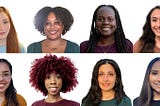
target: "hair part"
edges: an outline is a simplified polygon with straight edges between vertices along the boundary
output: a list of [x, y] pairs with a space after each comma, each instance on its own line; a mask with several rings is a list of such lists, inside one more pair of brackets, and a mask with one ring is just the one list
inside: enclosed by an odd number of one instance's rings
[[126, 96], [126, 95], [123, 89], [123, 85], [122, 82], [120, 69], [118, 65], [114, 60], [110, 59], [102, 59], [98, 61], [95, 65], [92, 73], [91, 86], [88, 93], [87, 94], [82, 100], [82, 103], [86, 104], [84, 105], [87, 106], [98, 106], [100, 102], [102, 97], [102, 93], [100, 87], [99, 88], [98, 77], [99, 67], [102, 65], [107, 64], [111, 64], [113, 67], [115, 71], [116, 75], [116, 81], [115, 85], [113, 89], [115, 90], [115, 97], [117, 104], [119, 104], [124, 96]]
[[95, 23], [95, 22], [97, 19], [97, 13], [99, 9], [105, 7], [109, 7], [114, 10], [115, 14], [116, 23], [117, 27], [114, 33], [115, 38], [115, 42], [118, 54], [119, 53], [125, 53], [129, 52], [129, 51], [126, 45], [126, 40], [124, 32], [122, 26], [119, 13], [118, 12], [118, 11], [114, 6], [110, 5], [102, 5], [98, 6], [94, 12], [92, 22], [90, 33], [89, 41], [88, 45], [87, 52], [93, 53], [94, 51], [94, 49], [100, 36], [98, 34], [96, 30]]

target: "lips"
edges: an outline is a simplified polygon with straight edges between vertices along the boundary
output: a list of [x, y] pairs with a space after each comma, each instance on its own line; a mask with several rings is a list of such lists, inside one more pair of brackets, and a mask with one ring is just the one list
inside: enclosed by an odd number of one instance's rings
[[1, 35], [5, 34], [5, 32], [0, 32], [0, 36]]
[[56, 92], [57, 91], [57, 87], [53, 87], [49, 89], [53, 92]]
[[49, 31], [50, 34], [53, 35], [57, 33], [57, 31]]

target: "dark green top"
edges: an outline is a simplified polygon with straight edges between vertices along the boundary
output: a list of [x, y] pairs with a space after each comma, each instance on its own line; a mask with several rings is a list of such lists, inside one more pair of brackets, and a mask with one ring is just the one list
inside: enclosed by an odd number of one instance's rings
[[[99, 106], [132, 106], [131, 101], [129, 97], [125, 96], [126, 97], [123, 97], [121, 102], [117, 105], [116, 102], [116, 100], [115, 99], [109, 100], [102, 100], [99, 105]], [[83, 104], [81, 104], [81, 106], [86, 106]]]
[[[27, 53], [42, 53], [42, 41], [44, 40], [37, 42], [35, 42], [31, 44], [27, 47]], [[79, 45], [75, 43], [68, 40], [67, 39], [67, 43], [64, 53], [80, 53], [80, 49]]]

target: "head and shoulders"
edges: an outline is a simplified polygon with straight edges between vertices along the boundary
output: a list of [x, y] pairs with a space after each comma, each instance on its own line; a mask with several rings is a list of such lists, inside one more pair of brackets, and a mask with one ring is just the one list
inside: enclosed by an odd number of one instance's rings
[[143, 31], [142, 35], [139, 39], [139, 40], [135, 42], [133, 49], [133, 52], [136, 53], [159, 53], [160, 51], [160, 35], [159, 30], [160, 24], [159, 19], [160, 21], [160, 6], [156, 6], [152, 8], [149, 12], [146, 17], [146, 19], [145, 23], [143, 27]]
[[131, 106], [131, 102], [130, 98], [126, 95], [123, 89], [123, 87], [121, 75], [120, 69], [118, 65], [114, 60], [110, 59], [100, 59], [95, 65], [93, 69], [91, 82], [91, 86], [88, 93], [87, 94], [82, 100], [82, 106], [96, 106], [107, 105], [114, 106], [118, 104], [118, 105], [123, 106]]
[[[30, 73], [30, 82], [33, 87], [41, 92], [46, 98], [44, 99], [35, 101], [32, 105], [33, 106], [37, 106], [41, 104], [66, 104], [66, 106], [70, 106], [74, 105], [78, 106], [81, 105], [77, 102], [72, 100], [65, 99], [60, 95], [61, 91], [63, 93], [69, 92], [75, 88], [78, 83], [76, 76], [77, 70], [77, 69], [74, 65], [69, 58], [65, 57], [58, 57], [55, 55], [46, 55], [45, 57], [37, 59], [33, 62], [32, 67]], [[43, 69], [45, 68], [46, 70]]]
[[152, 59], [148, 65], [145, 75], [141, 91], [139, 97], [135, 98], [133, 102], [133, 106], [159, 106], [160, 104], [160, 90], [159, 86], [160, 76], [160, 57], [155, 57], [157, 58]]
[[[96, 50], [95, 49], [101, 47], [111, 46], [109, 51], [108, 49], [107, 53], [108, 52], [118, 52], [122, 53], [132, 52], [133, 45], [131, 41], [126, 38], [123, 30], [119, 13], [117, 9], [112, 5], [99, 5], [94, 12], [92, 22], [90, 33], [90, 37], [89, 40], [85, 41], [80, 44], [81, 51], [84, 52], [96, 52]], [[104, 50], [99, 50], [97, 49], [97, 51], [99, 51], [103, 53]]]
[[0, 6], [0, 24], [1, 22], [0, 26], [2, 27], [0, 31], [1, 32], [0, 35], [1, 35], [0, 38], [0, 52], [3, 53], [24, 53], [25, 51], [24, 45], [23, 47], [22, 44], [20, 45], [17, 34], [15, 27], [10, 14], [7, 8], [6, 8], [2, 6]]
[[10, 62], [8, 60], [1, 58], [0, 61], [0, 76], [1, 74], [0, 78], [1, 76], [0, 81], [1, 85], [0, 92], [0, 105], [3, 106], [27, 106], [26, 100], [25, 99], [22, 95], [18, 94], [13, 84], [12, 73], [12, 66]]
[[74, 19], [71, 13], [68, 9], [59, 6], [55, 7], [44, 7], [38, 11], [34, 18], [34, 23], [35, 29], [37, 29], [42, 35], [46, 36], [46, 39], [36, 42], [33, 43], [28, 46], [28, 50], [26, 51], [30, 52], [30, 49], [32, 49], [37, 46], [41, 49], [42, 52], [53, 52], [49, 49], [53, 47], [51, 46], [57, 47], [57, 51], [59, 47], [60, 48], [59, 52], [65, 51], [66, 46], [70, 46], [70, 44], [72, 48], [74, 44], [75, 49], [76, 48], [80, 46], [76, 43], [72, 41], [64, 39], [61, 37], [64, 35], [69, 31], [74, 21]]

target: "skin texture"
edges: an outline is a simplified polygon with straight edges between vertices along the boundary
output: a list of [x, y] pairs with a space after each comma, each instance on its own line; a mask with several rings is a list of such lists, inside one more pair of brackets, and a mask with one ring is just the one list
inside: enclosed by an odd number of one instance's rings
[[105, 65], [101, 65], [99, 68], [98, 79], [100, 89], [101, 87], [102, 95], [102, 99], [105, 100], [113, 99], [114, 97], [115, 92], [113, 88], [114, 88], [116, 80], [116, 74], [114, 69], [112, 65], [108, 64], [103, 64]]
[[9, 87], [11, 79], [11, 75], [8, 65], [5, 63], [0, 63], [0, 104], [2, 104], [3, 99], [4, 101], [5, 96], [5, 92], [8, 87]]
[[62, 87], [62, 79], [60, 75], [59, 74], [55, 74], [54, 72], [52, 73], [48, 75], [47, 74], [45, 79], [44, 83], [45, 81], [45, 86], [48, 92], [48, 95], [46, 99], [47, 102], [54, 102], [58, 101], [62, 99], [60, 96], [60, 92]]
[[60, 39], [61, 37], [62, 32], [64, 28], [62, 23], [61, 20], [57, 19], [54, 13], [52, 11], [48, 16], [48, 18], [45, 24], [44, 28], [45, 34], [47, 37], [47, 39], [51, 40]]
[[10, 30], [10, 24], [8, 16], [3, 12], [0, 12], [0, 39], [1, 43], [0, 43], [2, 46], [4, 42], [5, 43], [9, 32]]
[[98, 31], [101, 35], [108, 36], [112, 36], [116, 28], [116, 23], [114, 10], [109, 7], [103, 7], [99, 9], [97, 13], [96, 27]]
[[157, 37], [160, 37], [160, 9], [156, 9], [152, 12], [151, 17], [151, 26], [152, 30]]
[[154, 95], [153, 99], [156, 100], [160, 100], [160, 62], [158, 61], [154, 63], [151, 70], [149, 77], [149, 79], [150, 85], [153, 90], [153, 95]]

